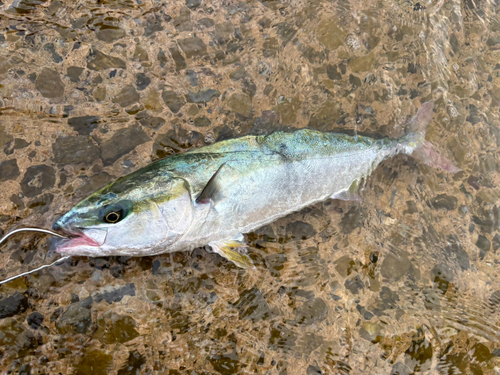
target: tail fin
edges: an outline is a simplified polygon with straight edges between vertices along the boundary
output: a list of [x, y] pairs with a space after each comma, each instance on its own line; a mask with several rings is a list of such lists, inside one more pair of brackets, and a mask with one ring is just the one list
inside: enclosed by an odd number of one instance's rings
[[415, 116], [407, 125], [405, 129], [407, 136], [413, 136], [414, 140], [416, 143], [412, 156], [417, 160], [431, 166], [439, 168], [454, 173], [461, 171], [455, 164], [444, 156], [429, 142], [425, 140], [425, 134], [427, 125], [430, 123], [433, 113], [434, 104], [433, 101], [428, 101], [422, 105]]

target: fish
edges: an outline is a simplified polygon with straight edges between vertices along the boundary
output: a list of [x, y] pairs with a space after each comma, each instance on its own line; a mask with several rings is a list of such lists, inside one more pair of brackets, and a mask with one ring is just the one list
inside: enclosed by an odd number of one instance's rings
[[155, 162], [113, 182], [82, 200], [54, 223], [53, 230], [68, 237], [60, 241], [56, 251], [66, 256], [150, 256], [158, 254], [192, 250], [199, 247], [206, 247], [242, 268], [253, 268], [253, 263], [248, 253], [244, 235], [291, 213], [327, 199], [356, 199], [357, 188], [362, 180], [369, 176], [382, 161], [399, 154], [411, 155], [421, 162], [452, 172], [459, 170], [452, 162], [438, 152], [425, 139], [425, 129], [431, 120], [433, 111], [433, 101], [423, 104], [415, 116], [405, 127], [405, 135], [397, 139], [379, 139], [303, 129], [292, 132], [277, 131], [270, 134], [229, 139], [172, 156]]

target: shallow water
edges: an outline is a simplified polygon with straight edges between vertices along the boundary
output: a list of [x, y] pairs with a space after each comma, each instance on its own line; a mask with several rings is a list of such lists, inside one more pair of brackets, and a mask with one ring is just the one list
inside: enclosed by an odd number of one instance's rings
[[[4, 232], [20, 226], [48, 227], [79, 200], [114, 179], [168, 155], [221, 140], [248, 134], [265, 134], [277, 129], [304, 128], [396, 137], [423, 102], [434, 98], [437, 107], [426, 137], [463, 170], [455, 175], [422, 165], [404, 155], [385, 162], [370, 176], [361, 192], [361, 202], [328, 201], [292, 215], [246, 236], [257, 270], [247, 272], [204, 250], [140, 258], [76, 258], [59, 265], [0, 286], [0, 372], [27, 374], [191, 374], [500, 374], [500, 205], [499, 119], [500, 49], [499, 3], [485, 0], [415, 2], [405, 1], [252, 1], [242, 2], [105, 0], [101, 1], [14, 0], [1, 3], [0, 34], [0, 222]], [[48, 250], [51, 239], [32, 234], [16, 237], [1, 249], [0, 280], [53, 261], [60, 256]]]

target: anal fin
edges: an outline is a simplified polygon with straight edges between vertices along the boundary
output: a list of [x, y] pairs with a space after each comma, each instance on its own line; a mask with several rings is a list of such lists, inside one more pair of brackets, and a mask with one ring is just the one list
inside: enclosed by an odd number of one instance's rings
[[216, 241], [209, 243], [213, 251], [223, 257], [231, 261], [236, 265], [241, 268], [246, 269], [255, 269], [253, 262], [246, 252], [246, 248], [247, 246], [244, 242], [236, 240], [231, 240], [227, 241]]

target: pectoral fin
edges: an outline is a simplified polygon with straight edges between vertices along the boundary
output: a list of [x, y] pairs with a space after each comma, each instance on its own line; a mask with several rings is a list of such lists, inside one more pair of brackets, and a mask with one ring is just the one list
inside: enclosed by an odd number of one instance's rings
[[196, 203], [207, 203], [210, 201], [214, 202], [222, 196], [220, 180], [220, 173], [225, 164], [224, 162], [214, 174], [210, 179], [196, 200]]
[[239, 267], [245, 269], [255, 269], [253, 262], [246, 252], [246, 244], [240, 241], [234, 240], [228, 241], [217, 241], [209, 243], [213, 251], [223, 257], [231, 261]]

